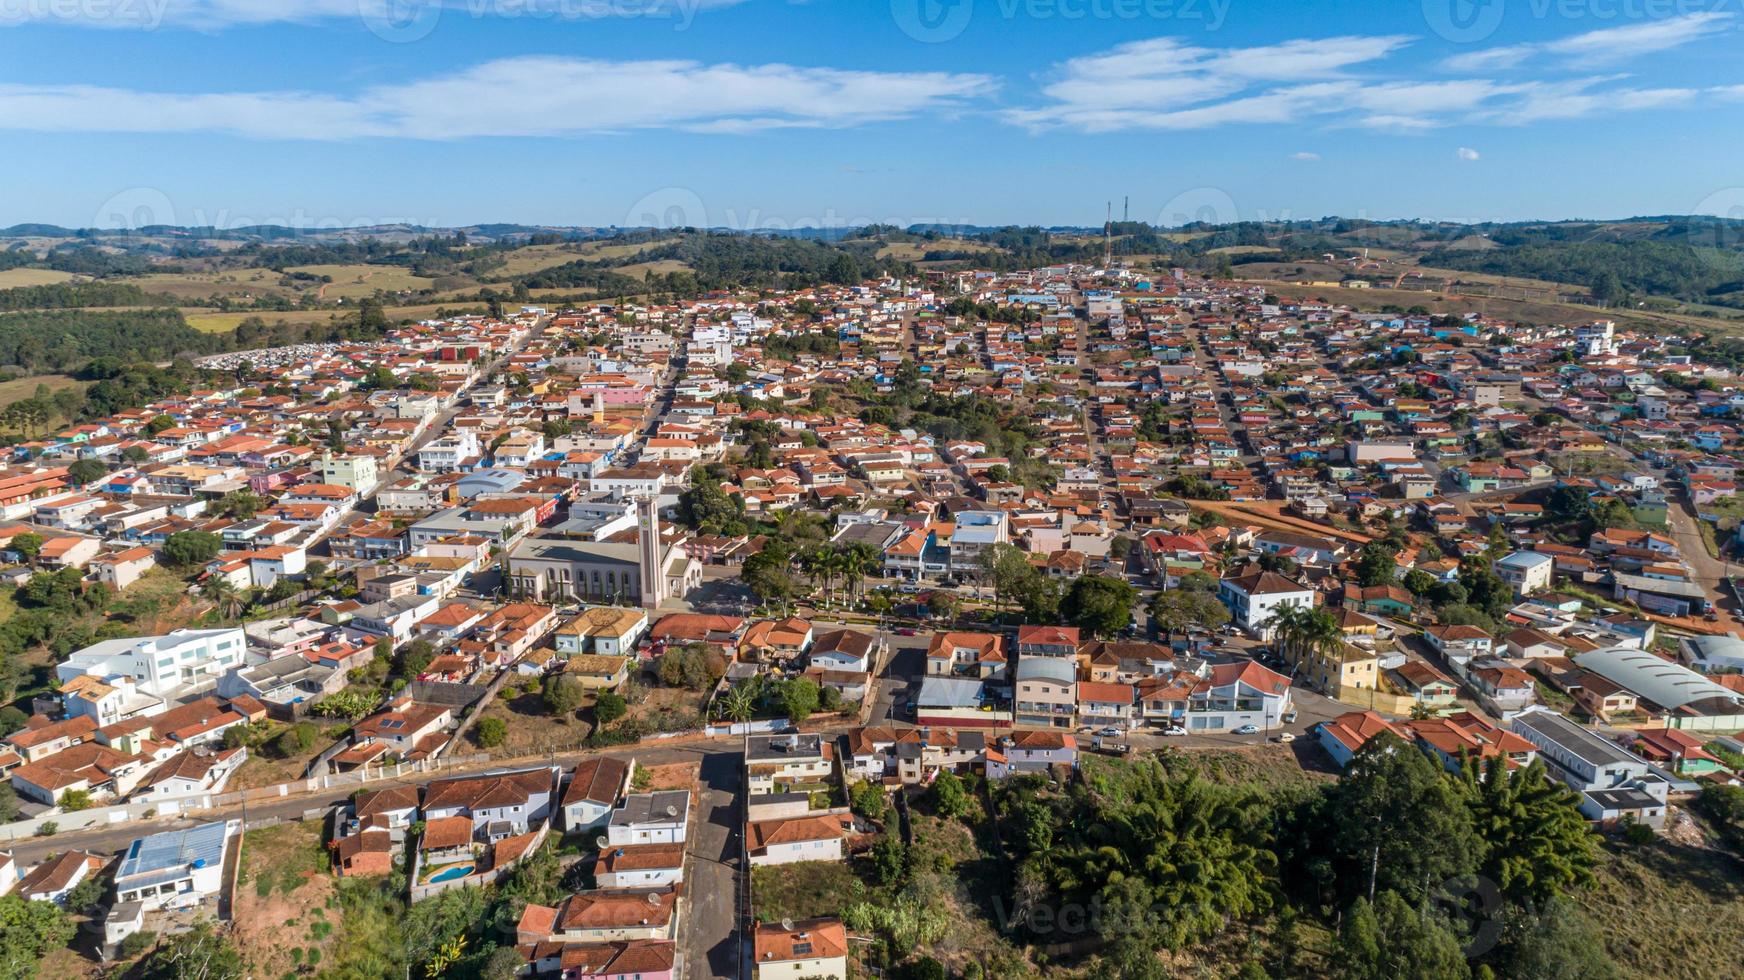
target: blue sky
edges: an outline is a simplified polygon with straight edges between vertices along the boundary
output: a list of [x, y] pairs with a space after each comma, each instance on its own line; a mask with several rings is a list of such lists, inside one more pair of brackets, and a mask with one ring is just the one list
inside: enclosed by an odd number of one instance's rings
[[1304, 218], [1328, 215], [1496, 220], [1703, 212], [1744, 216], [1744, 6], [1730, 0], [1408, 0], [1361, 4], [1218, 0], [0, 0], [0, 226], [24, 220], [111, 227], [149, 221], [230, 226], [268, 221], [309, 227], [401, 221], [448, 225], [490, 221], [592, 225], [692, 222], [744, 228], [882, 222], [1099, 224], [1109, 199], [1150, 221]]

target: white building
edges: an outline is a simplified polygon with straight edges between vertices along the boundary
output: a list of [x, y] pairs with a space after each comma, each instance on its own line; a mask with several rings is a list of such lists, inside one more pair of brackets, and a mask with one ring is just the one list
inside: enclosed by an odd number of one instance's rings
[[687, 827], [690, 793], [677, 790], [626, 795], [611, 813], [605, 828], [609, 846], [617, 847], [631, 845], [684, 842], [687, 838]]
[[1276, 609], [1288, 606], [1312, 608], [1314, 601], [1314, 591], [1306, 586], [1270, 571], [1257, 571], [1235, 578], [1222, 580], [1219, 584], [1219, 598], [1229, 610], [1236, 625], [1263, 639], [1269, 637], [1269, 623]]
[[326, 453], [321, 459], [318, 470], [320, 483], [347, 487], [362, 495], [368, 495], [378, 483], [378, 467], [375, 457], [360, 455], [334, 456]]
[[821, 918], [801, 921], [761, 924], [755, 930], [753, 946], [755, 980], [799, 980], [804, 977], [822, 980], [847, 980], [847, 933], [842, 920], [833, 918]]
[[178, 630], [163, 636], [106, 640], [77, 651], [56, 667], [57, 678], [64, 684], [84, 674], [106, 679], [120, 677], [129, 678], [141, 693], [155, 698], [197, 692], [215, 684], [227, 672], [247, 663], [247, 643], [241, 628], [205, 630]]
[[241, 829], [240, 821], [231, 820], [206, 824], [186, 829], [166, 831], [133, 841], [125, 853], [116, 874], [114, 885], [119, 903], [140, 902], [147, 910], [190, 907], [222, 891], [226, 853]]
[[1495, 562], [1495, 570], [1500, 577], [1511, 585], [1518, 596], [1525, 596], [1550, 587], [1554, 569], [1554, 560], [1550, 555], [1529, 551], [1516, 551]]

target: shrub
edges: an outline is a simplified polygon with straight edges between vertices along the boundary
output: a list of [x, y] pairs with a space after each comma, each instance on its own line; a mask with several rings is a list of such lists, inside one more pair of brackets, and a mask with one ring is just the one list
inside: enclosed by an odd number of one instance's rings
[[623, 697], [611, 691], [604, 691], [599, 694], [594, 706], [595, 719], [598, 725], [608, 725], [624, 716], [627, 712], [627, 703]]
[[476, 732], [478, 744], [485, 748], [493, 748], [501, 745], [506, 738], [507, 730], [507, 724], [503, 719], [493, 717], [482, 719], [478, 724]]

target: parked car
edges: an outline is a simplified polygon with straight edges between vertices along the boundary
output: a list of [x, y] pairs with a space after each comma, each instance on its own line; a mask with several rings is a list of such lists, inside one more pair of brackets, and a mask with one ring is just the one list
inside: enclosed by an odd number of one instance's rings
[[1233, 734], [1240, 735], [1248, 735], [1257, 734], [1259, 730], [1256, 725], [1247, 724], [1239, 727], [1233, 730]]
[[1296, 737], [1293, 733], [1287, 732], [1282, 732], [1273, 738], [1274, 741], [1280, 743], [1289, 743], [1294, 741]]
[[1102, 737], [1120, 737], [1126, 733], [1120, 728], [1111, 726], [1100, 729], [1096, 734]]
[[918, 635], [918, 631], [910, 627], [903, 627], [894, 630], [895, 635], [906, 637], [912, 637]]
[[1295, 709], [1291, 709], [1283, 714], [1281, 717], [1283, 722], [1287, 724], [1295, 723], [1297, 719], [1297, 712]]
[[1162, 734], [1165, 736], [1185, 736], [1189, 734], [1186, 728], [1179, 726], [1171, 726], [1163, 729]]

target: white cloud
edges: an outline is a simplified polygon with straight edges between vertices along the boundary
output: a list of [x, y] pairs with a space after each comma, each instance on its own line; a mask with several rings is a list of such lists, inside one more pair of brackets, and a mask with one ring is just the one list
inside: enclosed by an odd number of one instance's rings
[[1291, 159], [1298, 161], [1309, 162], [1321, 161], [1321, 156], [1317, 153], [1306, 151], [1302, 151], [1291, 154]]
[[371, 26], [390, 27], [421, 21], [534, 18], [548, 20], [594, 21], [612, 19], [652, 19], [689, 24], [699, 12], [742, 4], [748, 0], [88, 0], [84, 2], [18, 2], [0, 4], [0, 26], [33, 23], [129, 30], [151, 30], [167, 27], [213, 32], [228, 28], [287, 23], [306, 24], [347, 19]]
[[777, 64], [748, 66], [677, 61], [616, 62], [552, 57], [523, 57], [488, 62], [454, 74], [367, 89], [349, 96], [298, 92], [165, 93], [94, 87], [0, 84], [0, 129], [43, 131], [164, 132], [223, 132], [259, 138], [326, 139], [389, 137], [432, 140], [514, 136], [558, 136], [654, 128], [733, 133], [792, 127], [837, 128], [949, 109], [992, 93], [997, 85], [988, 76], [934, 72], [848, 71]]
[[1481, 155], [1477, 150], [1467, 147], [1461, 146], [1456, 151], [1456, 158], [1462, 161], [1470, 162], [1479, 160]]
[[[1171, 38], [1131, 43], [1059, 64], [1042, 87], [1039, 103], [1003, 110], [1001, 119], [1038, 131], [1064, 127], [1092, 133], [1132, 130], [1192, 130], [1239, 124], [1318, 124], [1401, 133], [1418, 133], [1457, 124], [1511, 125], [1679, 105], [1702, 94], [1693, 89], [1641, 87], [1624, 75], [1568, 77], [1504, 78], [1482, 76], [1445, 79], [1413, 77], [1396, 56], [1412, 39], [1398, 36], [1346, 37], [1317, 41], [1290, 41], [1261, 48], [1214, 50], [1190, 46]], [[1611, 52], [1642, 53], [1667, 50], [1726, 24], [1730, 18], [1716, 13], [1597, 31], [1544, 44], [1491, 49], [1465, 58], [1474, 67], [1505, 68], [1546, 50], [1568, 59], [1601, 60]], [[1744, 92], [1744, 87], [1709, 89], [1716, 98]]]
[[1730, 27], [1735, 15], [1728, 12], [1709, 11], [1685, 14], [1681, 16], [1602, 29], [1544, 43], [1511, 45], [1480, 50], [1446, 59], [1443, 67], [1457, 71], [1485, 71], [1518, 67], [1540, 54], [1550, 55], [1568, 63], [1589, 65], [1613, 63], [1678, 47]]

